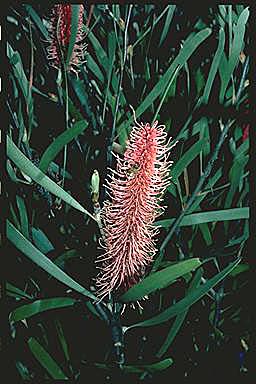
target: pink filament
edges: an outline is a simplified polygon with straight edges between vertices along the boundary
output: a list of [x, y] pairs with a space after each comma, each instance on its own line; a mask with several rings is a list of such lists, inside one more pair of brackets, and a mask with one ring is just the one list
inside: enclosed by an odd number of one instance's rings
[[153, 223], [157, 216], [161, 215], [164, 209], [160, 205], [163, 194], [170, 181], [169, 175], [171, 163], [168, 159], [169, 153], [168, 143], [166, 143], [166, 133], [163, 125], [159, 126], [157, 121], [151, 127], [149, 123], [133, 127], [123, 159], [117, 156], [117, 170], [111, 170], [111, 174], [106, 186], [111, 200], [104, 203], [102, 211], [102, 218], [104, 230], [104, 245], [105, 253], [98, 258], [97, 262], [101, 263], [100, 271], [96, 279], [97, 295], [102, 298], [112, 291], [125, 291], [140, 280], [145, 272], [145, 268], [150, 264], [156, 252], [154, 237], [158, 231]]

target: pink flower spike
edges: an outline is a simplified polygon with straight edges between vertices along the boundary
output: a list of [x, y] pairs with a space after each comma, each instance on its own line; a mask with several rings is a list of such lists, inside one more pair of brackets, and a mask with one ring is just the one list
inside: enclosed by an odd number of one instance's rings
[[[49, 42], [50, 44], [47, 48], [48, 55], [47, 56], [52, 66], [57, 68], [61, 68], [61, 62], [66, 60], [71, 34], [72, 12], [72, 4], [57, 4], [53, 6], [49, 29]], [[67, 68], [68, 71], [74, 71], [76, 74], [78, 67], [85, 61], [83, 60], [86, 46], [82, 41], [84, 39], [83, 24], [84, 5], [79, 5], [78, 25], [76, 39], [72, 54], [69, 62]]]
[[158, 230], [153, 224], [156, 218], [163, 213], [164, 209], [160, 204], [164, 192], [170, 181], [170, 166], [172, 162], [168, 161], [170, 147], [166, 141], [167, 134], [164, 125], [158, 125], [157, 121], [151, 126], [147, 124], [139, 124], [132, 129], [123, 158], [116, 155], [117, 165], [115, 170], [111, 170], [110, 178], [105, 182], [111, 200], [104, 202], [101, 214], [104, 232], [104, 247], [105, 251], [96, 262], [101, 263], [100, 271], [96, 279], [97, 295], [102, 298], [112, 292], [124, 292], [139, 281], [144, 274], [147, 266], [149, 265], [157, 251], [154, 238]]

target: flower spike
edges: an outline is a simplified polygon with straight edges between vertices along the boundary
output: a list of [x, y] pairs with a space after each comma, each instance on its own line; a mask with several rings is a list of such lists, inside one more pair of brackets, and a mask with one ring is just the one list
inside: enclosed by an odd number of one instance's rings
[[[62, 62], [64, 65], [67, 56], [71, 35], [72, 13], [72, 4], [55, 4], [52, 10], [49, 29], [49, 42], [50, 44], [47, 48], [48, 55], [47, 56], [52, 66], [60, 69]], [[77, 73], [78, 68], [84, 61], [84, 57], [86, 46], [83, 42], [84, 37], [83, 24], [83, 18], [84, 6], [79, 4], [78, 25], [75, 43], [69, 62], [67, 65], [67, 70]]]
[[99, 256], [96, 262], [101, 264], [100, 271], [96, 279], [97, 294], [101, 299], [111, 292], [124, 292], [141, 279], [145, 272], [146, 268], [152, 260], [156, 252], [155, 241], [155, 236], [158, 232], [157, 227], [152, 225], [156, 218], [163, 213], [164, 209], [160, 204], [164, 192], [170, 181], [170, 166], [172, 162], [168, 161], [170, 147], [166, 141], [167, 134], [164, 125], [158, 125], [157, 121], [152, 125], [148, 124], [138, 124], [133, 127], [123, 158], [116, 155], [117, 164], [116, 170], [112, 170], [106, 182], [106, 186], [110, 200], [105, 201], [101, 213], [104, 232], [104, 245], [105, 253]]

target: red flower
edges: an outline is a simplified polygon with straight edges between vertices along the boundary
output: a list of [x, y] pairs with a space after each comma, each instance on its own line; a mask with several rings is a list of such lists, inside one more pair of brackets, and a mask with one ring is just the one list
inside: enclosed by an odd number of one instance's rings
[[[70, 41], [71, 33], [72, 9], [72, 4], [58, 4], [53, 6], [52, 13], [50, 22], [49, 33], [50, 37], [49, 40], [50, 44], [47, 48], [48, 54], [48, 58], [51, 62], [51, 65], [57, 68], [61, 68], [61, 63], [65, 63], [67, 56], [68, 49]], [[83, 23], [83, 17], [84, 7], [83, 5], [79, 5], [78, 25], [76, 39], [72, 54], [68, 64], [67, 65], [67, 69], [68, 71], [72, 70], [76, 73], [78, 65], [82, 64], [86, 46], [82, 41], [84, 37], [84, 33], [82, 29]]]
[[158, 126], [156, 121], [151, 127], [149, 123], [133, 127], [123, 159], [116, 155], [117, 161], [117, 170], [111, 170], [110, 180], [107, 180], [107, 187], [111, 200], [104, 203], [102, 211], [102, 217], [104, 232], [104, 243], [105, 253], [96, 260], [102, 264], [101, 270], [96, 279], [97, 292], [99, 297], [103, 297], [112, 291], [124, 291], [138, 282], [145, 272], [145, 268], [151, 261], [156, 252], [154, 237], [158, 231], [153, 224], [156, 217], [162, 214], [164, 209], [160, 206], [163, 194], [170, 181], [169, 168], [172, 162], [168, 161], [168, 143], [166, 143], [166, 133], [163, 125]]

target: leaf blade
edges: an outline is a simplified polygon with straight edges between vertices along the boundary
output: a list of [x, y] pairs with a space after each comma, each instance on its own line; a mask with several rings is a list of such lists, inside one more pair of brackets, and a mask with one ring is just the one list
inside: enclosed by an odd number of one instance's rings
[[47, 176], [26, 157], [18, 148], [11, 139], [7, 135], [7, 155], [15, 164], [19, 168], [27, 175], [36, 182], [53, 194], [61, 199], [74, 208], [86, 214], [95, 220], [94, 216], [89, 212], [78, 202], [70, 195], [59, 186], [52, 180]]
[[[249, 219], [249, 207], [244, 207], [242, 208], [234, 208], [222, 210], [202, 212], [190, 214], [185, 216], [181, 222], [179, 226], [187, 226], [199, 224], [204, 223], [219, 221], [235, 220], [244, 219]], [[175, 219], [165, 219], [167, 220], [156, 221], [154, 224], [161, 227], [167, 227], [171, 226]]]
[[67, 380], [68, 378], [63, 372], [56, 362], [52, 357], [42, 346], [35, 338], [31, 337], [30, 337], [28, 341], [28, 344], [31, 351], [34, 356], [42, 366], [43, 366], [53, 379], [57, 380], [58, 379], [62, 379]]
[[19, 307], [12, 311], [9, 316], [9, 320], [12, 322], [16, 322], [25, 319], [29, 318], [37, 314], [44, 312], [48, 310], [61, 308], [69, 306], [72, 306], [76, 301], [75, 299], [66, 297], [62, 297], [64, 298], [57, 298], [43, 299], [37, 300], [32, 303], [26, 304]]
[[242, 259], [239, 259], [234, 261], [234, 262], [230, 264], [223, 270], [216, 275], [198, 288], [191, 292], [184, 298], [161, 313], [149, 319], [132, 325], [127, 327], [127, 330], [136, 327], [144, 327], [156, 325], [163, 323], [182, 312], [188, 308], [201, 298], [212, 288], [216, 285], [228, 275]]
[[169, 285], [178, 278], [193, 270], [198, 267], [201, 263], [199, 259], [196, 258], [188, 260], [182, 261], [166, 268], [162, 270], [149, 275], [140, 282], [132, 287], [118, 299], [123, 302], [136, 301], [158, 289], [161, 289]]
[[89, 123], [83, 120], [76, 123], [70, 128], [66, 130], [57, 137], [47, 148], [44, 152], [39, 163], [38, 167], [41, 171], [45, 173], [47, 170], [49, 165], [55, 158], [62, 149], [69, 143], [86, 129]]
[[72, 289], [94, 300], [98, 300], [96, 296], [95, 296], [90, 292], [78, 283], [63, 271], [59, 268], [48, 258], [41, 252], [31, 243], [14, 227], [12, 223], [7, 220], [7, 227], [6, 229], [7, 237], [20, 251], [41, 268], [51, 275], [64, 284], [68, 286]]

